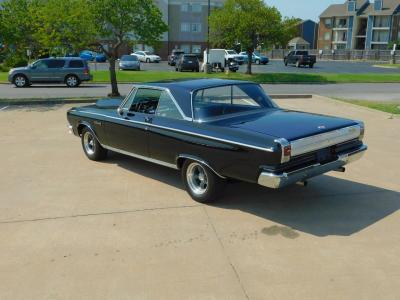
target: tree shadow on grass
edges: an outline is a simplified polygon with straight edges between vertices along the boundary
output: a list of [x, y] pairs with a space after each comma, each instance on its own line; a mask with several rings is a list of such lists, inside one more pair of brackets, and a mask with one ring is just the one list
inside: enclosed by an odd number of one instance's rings
[[[240, 182], [227, 184], [224, 195], [211, 206], [229, 210], [239, 210], [286, 226], [295, 230], [322, 237], [331, 235], [348, 236], [358, 232], [374, 224], [387, 216], [396, 212], [400, 207], [400, 193], [398, 192], [325, 175], [310, 180], [310, 186], [304, 187], [295, 185], [281, 190], [271, 190], [257, 185]], [[183, 189], [179, 172], [171, 169], [111, 152], [110, 158], [105, 162], [115, 164], [129, 171], [151, 178], [179, 189]]]

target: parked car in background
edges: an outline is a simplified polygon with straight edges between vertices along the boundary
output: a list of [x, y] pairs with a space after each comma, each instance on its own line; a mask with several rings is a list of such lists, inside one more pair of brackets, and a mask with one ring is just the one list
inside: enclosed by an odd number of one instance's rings
[[224, 50], [225, 52], [225, 58], [226, 64], [227, 66], [228, 62], [235, 61], [240, 65], [244, 63], [244, 59], [242, 55], [236, 54], [238, 53], [234, 50]]
[[18, 88], [30, 86], [34, 83], [64, 83], [69, 87], [78, 87], [82, 81], [90, 81], [92, 78], [89, 68], [86, 61], [80, 58], [72, 57], [63, 57], [61, 58], [50, 58], [38, 60], [26, 67], [14, 68], [9, 71], [8, 77], [8, 81], [12, 83]]
[[197, 55], [193, 54], [184, 54], [180, 55], [176, 62], [176, 71], [182, 72], [183, 71], [188, 71], [199, 72], [200, 68], [200, 64]]
[[135, 70], [140, 71], [140, 62], [137, 56], [132, 54], [130, 55], [123, 55], [119, 60], [119, 69], [122, 70]]
[[[269, 63], [269, 59], [267, 56], [261, 55], [261, 54], [257, 52], [253, 52], [252, 58], [252, 62], [256, 64], [261, 64], [265, 65]], [[241, 52], [240, 55], [242, 55], [244, 60], [244, 63], [247, 63], [248, 61], [248, 53], [246, 52]]]
[[332, 171], [344, 171], [344, 166], [360, 158], [368, 148], [363, 142], [364, 134], [364, 122], [341, 118], [288, 110], [279, 108], [264, 91], [260, 85], [251, 82], [209, 79], [183, 81], [140, 84], [136, 85], [124, 100], [118, 99], [107, 99], [98, 101], [95, 105], [76, 107], [67, 111], [67, 117], [71, 131], [81, 139], [83, 151], [90, 160], [101, 160], [106, 158], [108, 150], [117, 152], [179, 170], [186, 190], [194, 200], [205, 203], [217, 200], [223, 190], [224, 184], [230, 179], [243, 181], [274, 189], [281, 188], [298, 182], [305, 183], [307, 179]]
[[152, 63], [159, 63], [161, 60], [160, 56], [150, 53], [152, 52], [146, 51], [137, 51], [133, 53], [133, 54], [137, 56], [141, 62]]
[[309, 52], [305, 50], [298, 50], [294, 51], [291, 51], [288, 55], [284, 57], [284, 63], [286, 67], [288, 64], [292, 64], [297, 65], [295, 66], [299, 68], [302, 66], [306, 66], [307, 64], [310, 68], [314, 68], [313, 67], [316, 62], [316, 56], [314, 55], [309, 55]]
[[180, 57], [179, 56], [186, 53], [182, 50], [178, 49], [173, 49], [171, 53], [168, 57], [168, 65], [173, 66], [177, 65], [176, 64], [176, 60]]
[[[105, 55], [101, 53], [97, 53], [93, 51], [88, 50], [84, 50], [80, 52], [78, 56], [83, 59], [87, 61], [91, 61], [102, 62], [106, 62], [107, 60]], [[71, 55], [72, 57], [75, 55]]]

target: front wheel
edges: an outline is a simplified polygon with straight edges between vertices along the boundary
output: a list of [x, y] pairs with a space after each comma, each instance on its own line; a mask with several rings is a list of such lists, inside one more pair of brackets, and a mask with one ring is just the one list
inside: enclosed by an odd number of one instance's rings
[[13, 82], [16, 87], [19, 88], [25, 87], [29, 85], [29, 82], [27, 78], [23, 75], [16, 75], [14, 78]]
[[71, 87], [71, 88], [79, 86], [80, 82], [78, 78], [76, 77], [78, 76], [72, 75], [68, 75], [65, 80], [65, 82], [67, 86], [67, 87]]
[[81, 140], [83, 149], [86, 155], [90, 160], [99, 161], [105, 159], [107, 155], [107, 150], [103, 148], [97, 139], [95, 135], [90, 129], [86, 128], [82, 130]]
[[255, 63], [259, 65], [260, 65], [260, 60], [256, 60]]
[[211, 170], [206, 166], [196, 161], [186, 160], [183, 166], [182, 171], [182, 179], [184, 184], [187, 191], [194, 200], [201, 203], [209, 203], [217, 200], [222, 190], [224, 185], [224, 181], [219, 177]]
[[301, 65], [299, 61], [296, 62], [296, 67], [299, 68], [301, 67]]
[[284, 62], [285, 67], [286, 66], [288, 66], [288, 63], [286, 59]]

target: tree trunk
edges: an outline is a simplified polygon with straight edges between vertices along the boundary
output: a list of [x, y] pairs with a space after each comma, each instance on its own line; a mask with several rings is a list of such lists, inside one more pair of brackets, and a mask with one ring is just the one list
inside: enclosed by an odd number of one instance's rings
[[117, 82], [115, 66], [116, 60], [114, 57], [110, 57], [109, 60], [110, 81], [111, 83], [111, 92], [108, 96], [112, 97], [116, 97], [120, 96], [120, 94], [118, 90], [118, 86]]
[[252, 73], [252, 66], [253, 52], [252, 50], [248, 50], [247, 52], [248, 58], [247, 68], [246, 73], [247, 74], [251, 75]]

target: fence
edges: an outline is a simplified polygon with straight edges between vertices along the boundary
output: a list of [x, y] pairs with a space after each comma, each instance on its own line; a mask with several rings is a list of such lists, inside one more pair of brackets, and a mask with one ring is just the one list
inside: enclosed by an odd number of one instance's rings
[[[316, 55], [318, 59], [325, 60], [355, 60], [378, 61], [383, 61], [388, 62], [392, 60], [391, 50], [334, 50], [334, 52], [331, 50], [323, 50], [321, 55], [319, 50], [309, 50], [310, 55]], [[283, 59], [291, 50], [285, 50], [277, 49], [275, 50], [267, 51], [266, 54], [270, 59]], [[396, 62], [400, 62], [400, 51], [396, 51], [395, 56]]]

